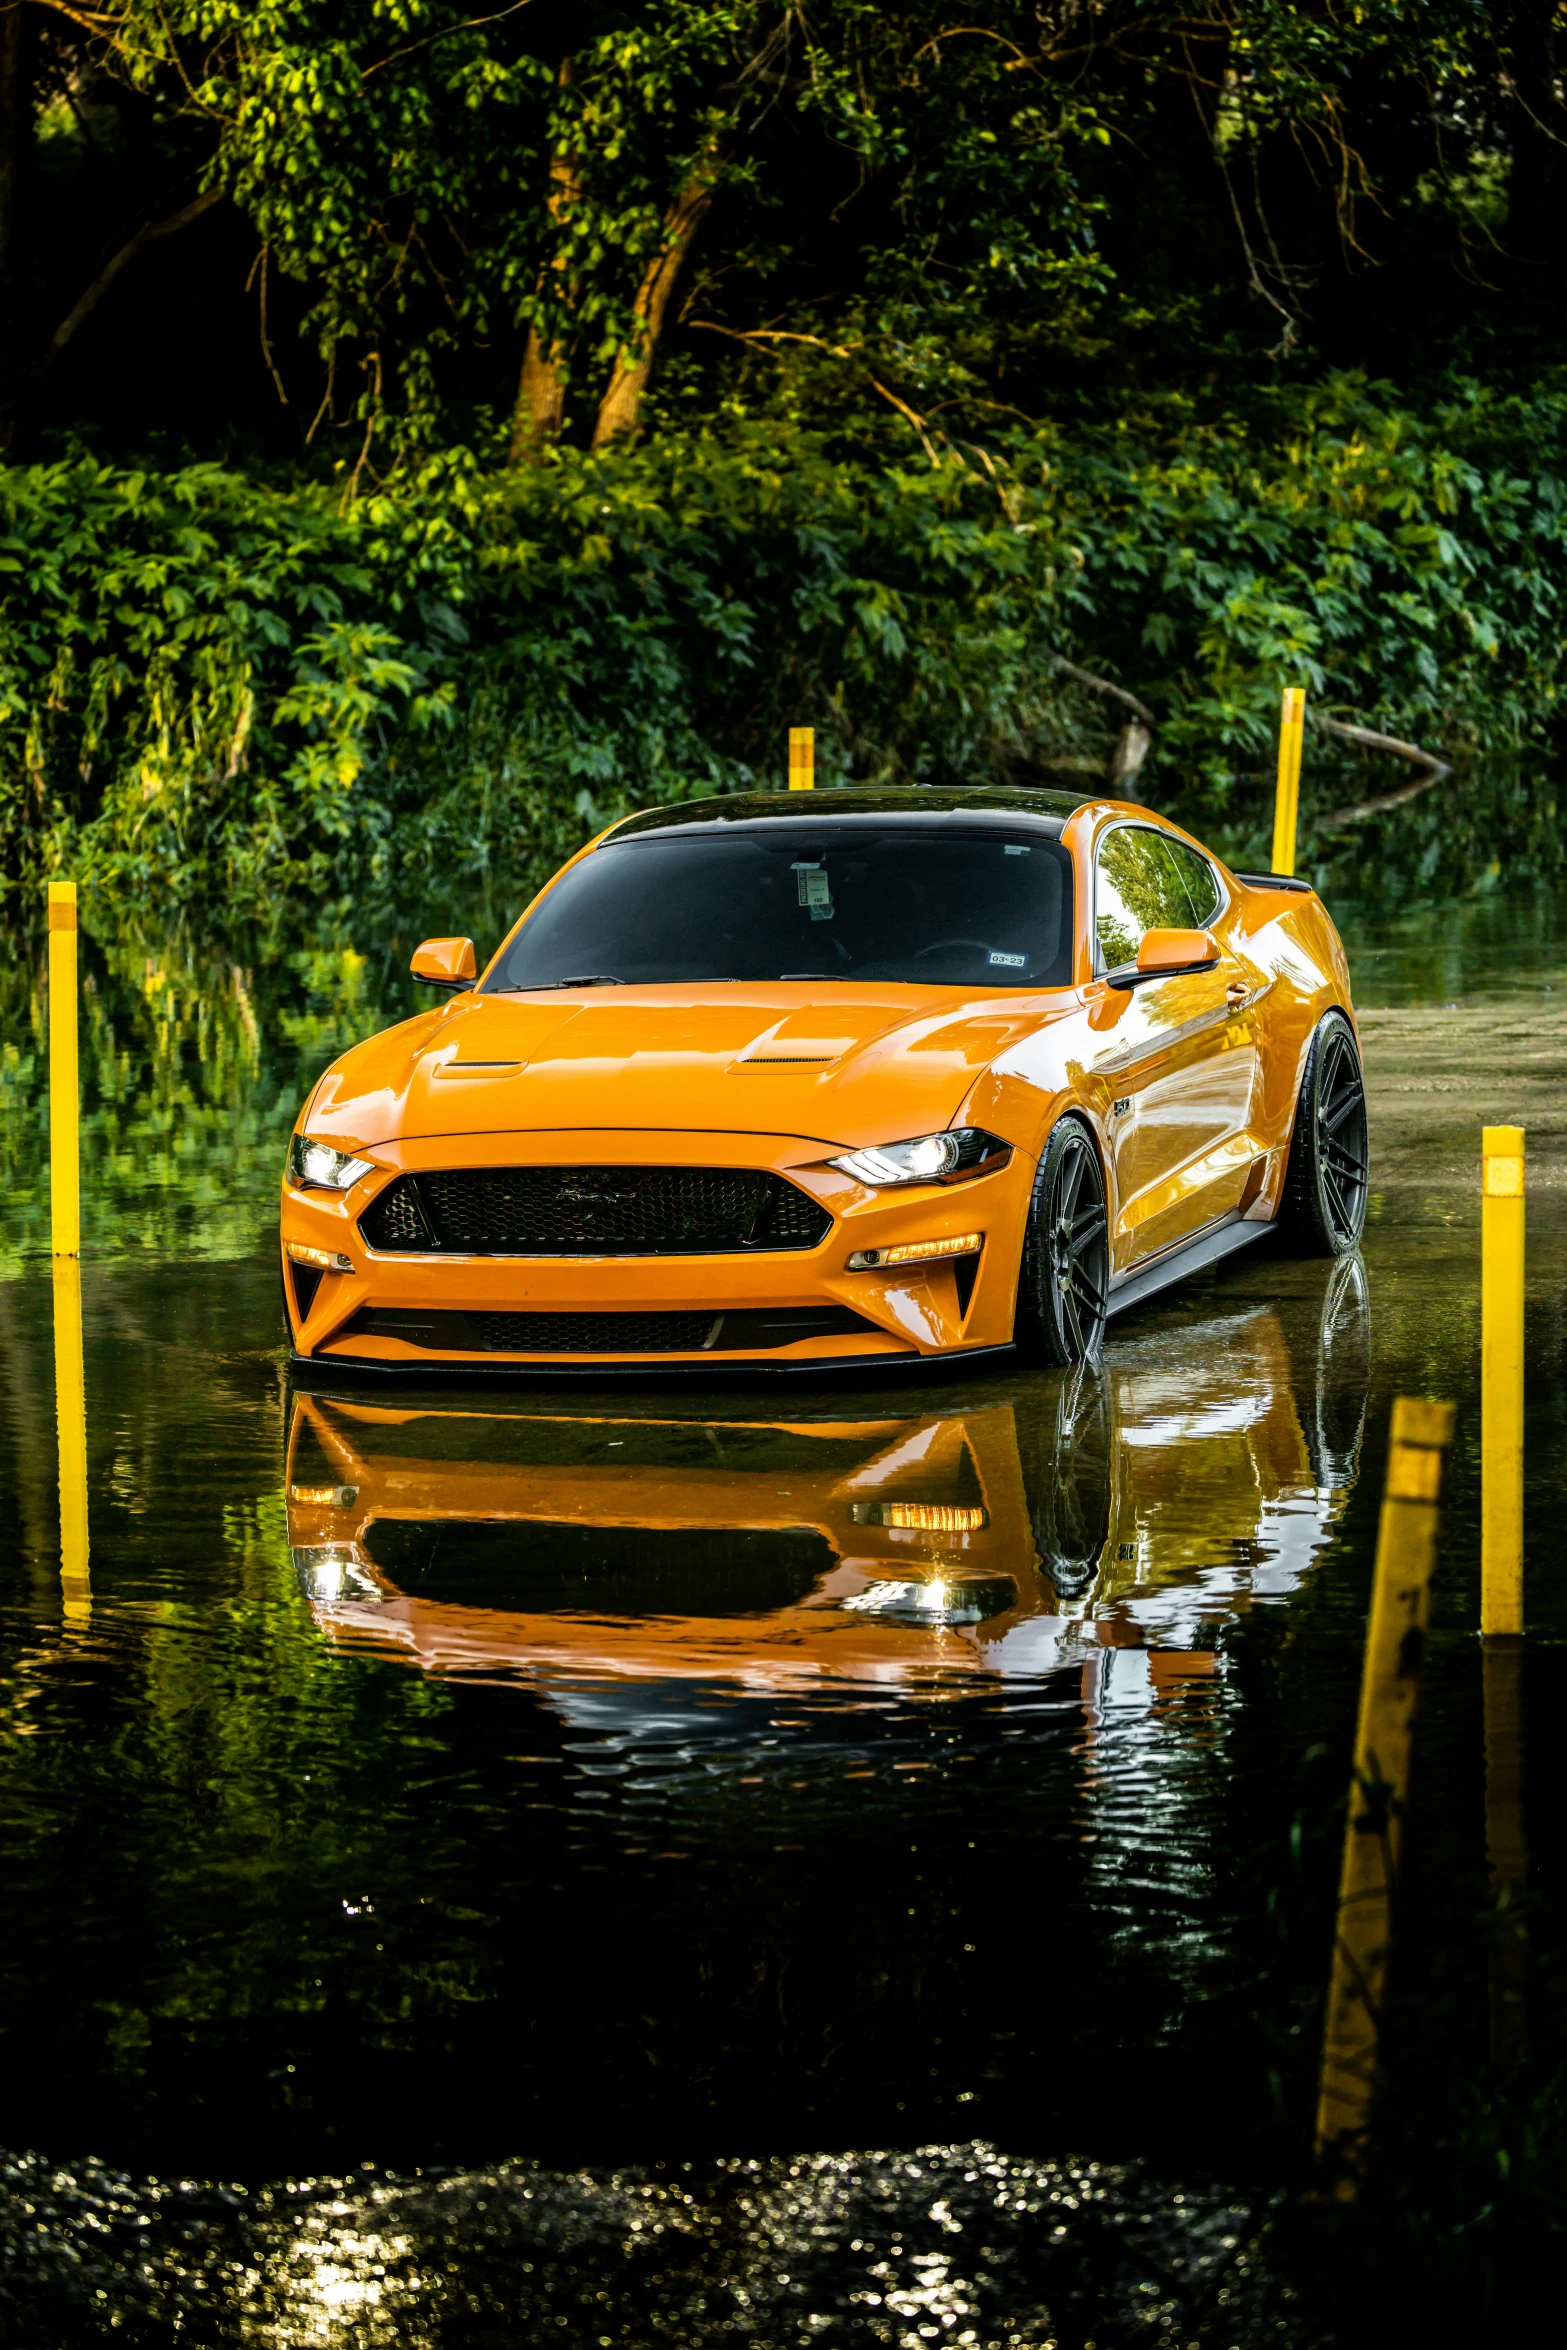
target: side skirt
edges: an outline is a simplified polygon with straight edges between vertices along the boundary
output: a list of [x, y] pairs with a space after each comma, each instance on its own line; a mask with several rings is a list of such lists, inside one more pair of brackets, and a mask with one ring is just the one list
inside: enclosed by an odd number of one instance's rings
[[1112, 1284], [1106, 1307], [1107, 1319], [1142, 1303], [1157, 1293], [1196, 1274], [1274, 1230], [1273, 1222], [1246, 1221], [1236, 1212], [1186, 1243]]

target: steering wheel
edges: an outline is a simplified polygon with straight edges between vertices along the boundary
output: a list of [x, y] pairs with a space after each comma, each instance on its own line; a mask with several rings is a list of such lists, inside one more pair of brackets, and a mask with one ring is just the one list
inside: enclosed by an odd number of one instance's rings
[[988, 943], [977, 939], [955, 937], [941, 940], [918, 950], [913, 959], [918, 960], [928, 958], [952, 949], [972, 949], [982, 954], [989, 953]]

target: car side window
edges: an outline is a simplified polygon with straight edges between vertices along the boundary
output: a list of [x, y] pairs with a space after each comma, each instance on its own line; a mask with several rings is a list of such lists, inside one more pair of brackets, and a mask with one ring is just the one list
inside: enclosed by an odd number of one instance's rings
[[1096, 860], [1095, 939], [1100, 969], [1111, 970], [1134, 963], [1145, 932], [1158, 928], [1191, 929], [1193, 922], [1190, 899], [1163, 836], [1145, 827], [1127, 825], [1114, 828], [1101, 842]]
[[1208, 860], [1187, 844], [1169, 839], [1164, 843], [1184, 884], [1191, 903], [1192, 919], [1195, 927], [1207, 928], [1220, 907], [1221, 895], [1218, 881]]

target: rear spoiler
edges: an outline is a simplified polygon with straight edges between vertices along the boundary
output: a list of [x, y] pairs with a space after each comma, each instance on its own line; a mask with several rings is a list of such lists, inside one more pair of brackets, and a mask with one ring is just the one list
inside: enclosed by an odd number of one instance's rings
[[1236, 871], [1235, 877], [1244, 884], [1256, 888], [1281, 890], [1303, 894], [1314, 894], [1312, 883], [1298, 877], [1267, 872], [1254, 872]]

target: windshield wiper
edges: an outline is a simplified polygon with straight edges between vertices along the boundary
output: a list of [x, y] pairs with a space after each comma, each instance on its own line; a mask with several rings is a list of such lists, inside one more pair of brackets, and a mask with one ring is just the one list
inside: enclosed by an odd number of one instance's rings
[[556, 989], [572, 987], [615, 984], [628, 984], [614, 974], [584, 974], [564, 977], [542, 982], [515, 983], [492, 986], [483, 992], [495, 994], [533, 992], [549, 992]]

